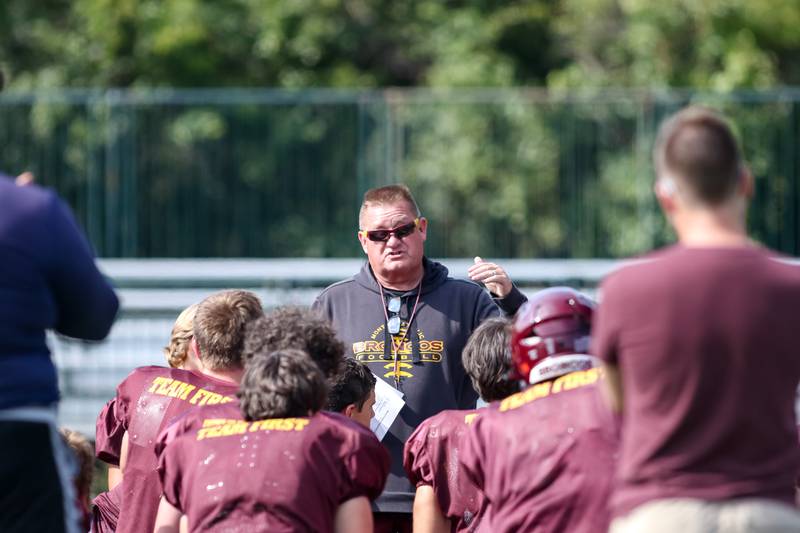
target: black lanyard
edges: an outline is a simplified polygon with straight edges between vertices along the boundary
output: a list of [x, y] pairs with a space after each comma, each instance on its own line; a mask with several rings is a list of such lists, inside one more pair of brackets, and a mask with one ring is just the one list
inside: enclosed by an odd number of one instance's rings
[[[388, 324], [389, 319], [386, 307], [386, 301], [383, 288], [379, 283], [381, 298], [381, 304], [385, 319], [384, 330], [384, 360], [394, 360], [394, 371], [395, 385], [399, 388], [401, 379], [400, 372], [400, 366], [399, 351], [401, 350], [409, 331], [413, 328], [414, 320], [417, 312], [422, 290], [422, 279], [417, 288], [417, 295], [416, 300], [407, 324], [407, 327], [400, 339], [399, 343], [395, 343], [393, 336], [389, 331]], [[412, 347], [412, 363], [419, 363], [421, 359], [419, 351], [419, 345], [420, 341], [418, 332], [414, 329], [414, 336], [417, 342], [414, 342], [414, 338], [409, 337]], [[401, 299], [401, 310], [402, 308], [402, 296]]]

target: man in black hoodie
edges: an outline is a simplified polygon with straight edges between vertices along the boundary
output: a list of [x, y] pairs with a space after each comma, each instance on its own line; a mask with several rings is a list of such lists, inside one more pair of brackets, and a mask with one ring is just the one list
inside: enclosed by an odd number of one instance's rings
[[365, 365], [380, 378], [403, 393], [405, 405], [382, 440], [392, 456], [392, 467], [385, 491], [376, 502], [375, 532], [411, 531], [411, 514], [415, 489], [408, 480], [402, 466], [403, 444], [420, 422], [446, 409], [467, 409], [475, 406], [477, 396], [461, 363], [461, 352], [470, 334], [486, 318], [504, 313], [513, 314], [525, 300], [501, 267], [478, 259], [469, 272], [473, 281], [483, 283], [491, 294], [474, 282], [450, 278], [446, 267], [425, 257], [424, 252], [427, 224], [408, 188], [402, 185], [392, 185], [366, 191], [359, 215], [359, 240], [369, 260], [357, 275], [328, 287], [320, 294], [313, 306], [330, 319], [351, 356]]

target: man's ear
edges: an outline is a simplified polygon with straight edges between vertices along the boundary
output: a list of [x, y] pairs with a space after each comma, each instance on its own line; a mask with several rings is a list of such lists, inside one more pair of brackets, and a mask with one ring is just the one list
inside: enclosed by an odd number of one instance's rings
[[661, 208], [668, 217], [675, 211], [677, 191], [674, 181], [669, 178], [660, 178], [655, 182], [654, 190], [657, 200]]
[[754, 177], [749, 167], [743, 166], [740, 175], [738, 187], [738, 191], [740, 195], [747, 199], [751, 199], [754, 194]]
[[348, 404], [343, 411], [343, 414], [349, 418], [353, 418], [353, 414], [356, 410], [356, 405], [354, 404]]
[[422, 240], [425, 241], [427, 236], [427, 219], [424, 217], [420, 217], [419, 224], [419, 231], [421, 232], [422, 236]]
[[368, 239], [364, 233], [363, 234], [361, 230], [359, 230], [357, 234], [357, 237], [361, 245], [363, 251], [366, 255], [368, 253], [367, 248]]

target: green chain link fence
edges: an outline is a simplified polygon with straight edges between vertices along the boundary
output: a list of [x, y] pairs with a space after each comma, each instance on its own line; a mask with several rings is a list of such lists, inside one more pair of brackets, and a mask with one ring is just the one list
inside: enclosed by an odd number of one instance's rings
[[690, 101], [719, 107], [734, 120], [756, 177], [756, 195], [748, 223], [760, 241], [791, 255], [800, 255], [800, 204], [798, 150], [800, 90], [716, 94], [685, 92], [611, 91], [558, 96], [527, 89], [435, 91], [394, 89], [382, 91], [185, 90], [69, 91], [0, 94], [0, 168], [9, 173], [32, 169], [40, 183], [54, 187], [71, 203], [101, 257], [353, 257], [360, 254], [355, 235], [360, 197], [368, 187], [399, 181], [409, 183], [431, 224], [427, 253], [441, 258], [470, 256], [564, 258], [622, 257], [651, 249], [672, 239], [652, 195], [651, 146], [659, 121]]

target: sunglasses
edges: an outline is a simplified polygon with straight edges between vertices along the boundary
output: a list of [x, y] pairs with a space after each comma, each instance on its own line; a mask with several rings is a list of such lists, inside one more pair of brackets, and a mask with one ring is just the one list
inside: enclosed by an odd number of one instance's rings
[[401, 325], [401, 320], [399, 314], [401, 306], [401, 297], [392, 297], [388, 302], [387, 308], [391, 315], [387, 322], [388, 332], [393, 335], [399, 334]]
[[360, 230], [359, 234], [364, 236], [374, 242], [387, 242], [392, 234], [398, 239], [402, 239], [410, 235], [418, 228], [420, 220], [419, 218], [415, 218], [413, 222], [399, 226], [393, 229], [386, 230], [382, 229], [376, 230]]

